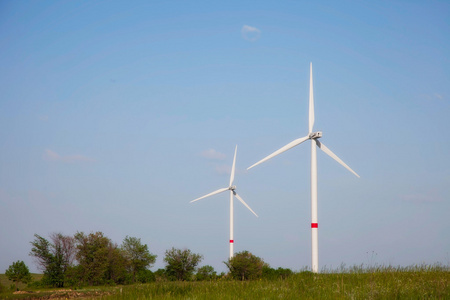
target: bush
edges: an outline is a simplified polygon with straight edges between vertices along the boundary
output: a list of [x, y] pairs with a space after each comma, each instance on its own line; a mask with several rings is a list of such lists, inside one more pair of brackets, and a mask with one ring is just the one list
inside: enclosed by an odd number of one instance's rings
[[285, 279], [292, 275], [293, 273], [293, 271], [287, 268], [285, 269], [280, 267], [277, 269], [271, 268], [270, 266], [266, 265], [265, 265], [262, 270], [262, 277], [266, 279], [272, 280], [281, 279]]
[[188, 280], [192, 280], [193, 273], [196, 267], [200, 262], [203, 258], [203, 256], [199, 254], [192, 253], [189, 249], [177, 249], [173, 247], [172, 249], [166, 251], [164, 260], [166, 264], [165, 275], [171, 280], [180, 280], [184, 281]]
[[18, 283], [21, 282], [26, 284], [32, 281], [32, 278], [28, 268], [24, 262], [22, 261], [19, 261], [15, 262], [11, 265], [9, 267], [5, 272], [5, 274], [9, 280], [13, 281], [16, 289], [18, 290]]
[[137, 274], [136, 278], [138, 282], [143, 283], [147, 283], [156, 281], [156, 277], [154, 273], [150, 270], [146, 269], [141, 269]]
[[36, 289], [44, 287], [44, 286], [41, 280], [35, 280], [37, 281], [33, 281], [27, 284], [28, 289], [29, 288]]
[[165, 269], [160, 268], [159, 270], [158, 268], [158, 270], [154, 272], [155, 277], [155, 281], [159, 282], [160, 281], [165, 281], [169, 280], [167, 278]]
[[71, 286], [72, 287], [77, 286], [81, 286], [82, 282], [82, 271], [80, 267], [78, 266], [71, 266], [66, 270], [65, 277], [65, 282], [67, 286]]
[[217, 273], [215, 272], [213, 267], [209, 265], [204, 265], [206, 266], [201, 267], [197, 270], [196, 277], [196, 279], [197, 281], [212, 280], [217, 278]]
[[243, 251], [235, 254], [235, 256], [231, 258], [225, 263], [229, 269], [231, 277], [235, 279], [242, 280], [256, 279], [261, 277], [263, 273], [263, 267], [267, 266], [261, 258], [256, 256], [251, 253], [247, 251]]

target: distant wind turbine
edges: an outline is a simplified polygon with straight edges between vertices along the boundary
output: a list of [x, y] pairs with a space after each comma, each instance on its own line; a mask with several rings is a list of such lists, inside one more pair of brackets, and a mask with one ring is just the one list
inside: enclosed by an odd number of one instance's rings
[[246, 207], [257, 217], [259, 217], [236, 192], [236, 188], [233, 184], [235, 173], [235, 165], [236, 161], [237, 145], [236, 145], [233, 162], [230, 178], [229, 187], [220, 189], [191, 201], [189, 202], [192, 203], [202, 199], [211, 196], [230, 190], [230, 238], [229, 242], [230, 252], [230, 258], [232, 258], [234, 254], [234, 214], [233, 195]]
[[347, 165], [328, 148], [322, 143], [317, 140], [323, 136], [321, 131], [313, 132], [314, 118], [314, 105], [313, 90], [312, 67], [312, 62], [310, 65], [310, 83], [309, 106], [309, 131], [307, 136], [295, 140], [276, 151], [249, 167], [248, 170], [294, 147], [309, 139], [311, 142], [311, 230], [312, 234], [311, 239], [312, 247], [311, 245], [312, 253], [311, 271], [318, 274], [318, 229], [317, 206], [317, 164], [316, 145], [323, 151], [359, 178], [360, 176]]

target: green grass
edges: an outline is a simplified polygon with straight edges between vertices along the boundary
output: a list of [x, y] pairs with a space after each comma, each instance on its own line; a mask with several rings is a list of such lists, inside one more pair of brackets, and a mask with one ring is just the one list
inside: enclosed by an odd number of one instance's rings
[[[3, 287], [5, 289], [10, 289], [11, 285], [14, 285], [14, 282], [9, 280], [5, 274], [0, 274], [0, 283]], [[43, 275], [41, 274], [37, 274], [31, 273], [31, 274], [33, 281], [37, 281], [41, 279]], [[18, 283], [18, 286], [19, 290], [24, 288], [28, 285], [22, 283]]]
[[301, 273], [284, 280], [260, 280], [243, 282], [226, 280], [209, 282], [166, 282], [120, 287], [116, 288], [114, 294], [101, 299], [300, 299], [430, 299], [450, 299], [450, 272], [441, 270], [424, 270], [414, 271], [390, 269], [369, 272], [313, 274], [308, 272]]
[[[405, 268], [379, 267], [368, 269], [356, 267], [338, 270], [326, 270], [320, 274], [313, 274], [309, 272], [298, 273], [284, 280], [259, 280], [242, 282], [223, 279], [207, 282], [157, 282], [146, 284], [110, 287], [100, 287], [88, 289], [62, 292], [60, 296], [70, 298], [77, 296], [86, 299], [206, 299], [344, 299], [450, 299], [450, 268], [441, 266], [417, 266]], [[24, 299], [24, 295], [0, 294], [0, 299]], [[27, 297], [44, 297], [45, 290], [39, 294], [28, 295]]]

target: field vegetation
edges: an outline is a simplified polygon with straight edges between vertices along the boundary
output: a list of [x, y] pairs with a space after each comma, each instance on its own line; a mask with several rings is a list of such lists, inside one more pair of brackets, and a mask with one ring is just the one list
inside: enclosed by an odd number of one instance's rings
[[0, 278], [0, 299], [68, 299], [72, 298], [93, 299], [299, 299], [450, 299], [450, 266], [441, 264], [404, 267], [380, 266], [371, 264], [351, 267], [342, 266], [337, 269], [324, 269], [318, 274], [311, 273], [307, 269], [297, 272], [283, 268], [272, 268], [261, 258], [248, 251], [236, 252], [234, 256], [223, 263], [228, 267], [228, 272], [219, 274], [209, 265], [199, 266], [204, 255], [194, 253], [187, 249], [167, 249], [164, 256], [165, 268], [154, 271], [149, 270], [156, 260], [156, 255], [151, 254], [147, 245], [142, 244], [140, 239], [127, 236], [120, 246], [114, 243], [100, 232], [88, 234], [78, 232], [73, 237], [55, 233], [48, 239], [36, 234], [31, 244], [31, 255], [44, 274], [30, 274], [26, 265], [21, 261], [13, 262]]
[[[236, 280], [228, 276], [216, 276], [214, 279], [199, 281], [194, 278], [190, 281], [170, 281], [166, 279], [160, 279], [152, 283], [65, 289], [45, 289], [27, 288], [28, 294], [13, 294], [10, 290], [0, 293], [0, 299], [27, 299], [68, 298], [81, 297], [85, 299], [299, 299], [443, 299], [450, 299], [450, 267], [441, 265], [425, 266], [397, 267], [380, 267], [372, 268], [354, 267], [346, 269], [332, 270], [323, 270], [319, 275], [306, 271], [294, 273], [288, 276], [273, 277], [267, 278], [263, 276], [258, 279], [248, 280]], [[1, 282], [7, 286], [4, 275], [0, 275]]]
[[245, 281], [220, 279], [215, 281], [203, 282], [159, 282], [145, 285], [125, 287], [104, 299], [449, 299], [450, 295], [449, 284], [450, 275], [449, 271], [438, 268], [418, 267], [399, 269], [387, 267], [368, 272], [361, 270], [341, 273], [335, 272], [316, 274], [308, 272], [300, 272], [286, 278], [249, 280]]

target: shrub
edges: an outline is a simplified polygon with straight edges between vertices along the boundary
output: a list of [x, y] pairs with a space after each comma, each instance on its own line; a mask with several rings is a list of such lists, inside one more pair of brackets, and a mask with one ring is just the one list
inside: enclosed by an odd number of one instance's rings
[[217, 273], [215, 272], [213, 267], [209, 265], [204, 265], [206, 266], [200, 267], [197, 271], [196, 276], [196, 280], [199, 281], [209, 280], [216, 279], [217, 275]]
[[189, 249], [179, 249], [173, 248], [166, 251], [164, 260], [166, 264], [166, 268], [165, 273], [167, 277], [171, 280], [180, 280], [184, 281], [187, 280], [191, 280], [194, 271], [196, 267], [200, 262], [203, 258], [203, 256], [199, 254], [192, 253]]
[[166, 274], [166, 270], [162, 268], [158, 269], [158, 270], [154, 272], [155, 277], [155, 281], [159, 282], [160, 281], [166, 281], [168, 280]]
[[33, 281], [27, 284], [28, 289], [29, 288], [36, 289], [44, 287], [44, 285], [42, 281], [40, 280], [35, 280], [37, 281]]
[[15, 288], [18, 289], [16, 285], [20, 282], [24, 283], [28, 283], [32, 281], [32, 278], [28, 268], [24, 262], [22, 261], [19, 261], [15, 262], [11, 265], [9, 267], [5, 272], [5, 274], [9, 280], [13, 281], [15, 284]]
[[293, 271], [287, 268], [285, 269], [280, 267], [277, 269], [271, 268], [270, 266], [266, 265], [265, 265], [262, 270], [262, 277], [270, 280], [281, 279], [285, 279], [293, 274]]
[[143, 283], [147, 283], [156, 281], [156, 277], [154, 273], [150, 270], [146, 269], [141, 269], [137, 274], [136, 278], [138, 282]]
[[242, 280], [254, 279], [262, 277], [263, 267], [267, 266], [261, 258], [256, 256], [251, 253], [247, 251], [243, 251], [235, 254], [235, 256], [231, 258], [225, 263], [229, 269], [231, 277], [235, 279]]

